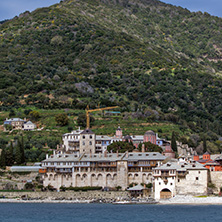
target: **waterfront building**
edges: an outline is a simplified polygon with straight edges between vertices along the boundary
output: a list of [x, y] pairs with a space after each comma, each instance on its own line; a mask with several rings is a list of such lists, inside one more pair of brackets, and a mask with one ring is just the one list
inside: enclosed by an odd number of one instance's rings
[[208, 171], [203, 165], [195, 161], [188, 162], [186, 161], [177, 161], [175, 162], [169, 162], [161, 166], [157, 167], [153, 170], [153, 174], [154, 178], [155, 199], [160, 199], [169, 198], [173, 197], [177, 195], [206, 195], [207, 193]]
[[150, 195], [150, 189], [146, 188], [146, 187], [145, 183], [144, 186], [143, 186], [139, 184], [138, 185], [131, 187], [127, 189], [130, 193], [131, 197], [141, 197], [139, 198], [149, 197]]
[[121, 153], [109, 153], [106, 152], [97, 154], [90, 153], [74, 154], [54, 154], [42, 161], [43, 183], [44, 187], [50, 185], [58, 190], [62, 186], [67, 187], [74, 186], [72, 187], [94, 186], [109, 187], [114, 188], [119, 186], [124, 190], [131, 184], [135, 183], [139, 184], [143, 183], [146, 184], [153, 183], [152, 169], [162, 164], [166, 157], [157, 152], [147, 152], [127, 153], [129, 152]]

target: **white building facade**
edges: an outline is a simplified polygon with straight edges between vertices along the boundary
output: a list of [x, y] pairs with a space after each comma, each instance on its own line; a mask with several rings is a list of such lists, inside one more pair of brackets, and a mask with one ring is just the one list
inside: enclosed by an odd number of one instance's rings
[[156, 200], [160, 199], [164, 199], [173, 197], [177, 195], [207, 195], [207, 190], [208, 174], [207, 170], [203, 165], [199, 163], [194, 161], [190, 162], [182, 162], [176, 161], [178, 162], [169, 162], [161, 166], [156, 168], [153, 170], [154, 182], [155, 196], [154, 194]]
[[42, 162], [42, 170], [44, 171], [43, 178], [43, 184], [46, 188], [49, 184], [58, 190], [61, 186], [68, 187], [72, 186], [75, 187], [92, 186], [109, 187], [113, 188], [120, 186], [124, 191], [131, 183], [138, 184], [142, 183], [146, 184], [153, 183], [152, 170], [155, 166], [160, 166], [166, 157], [157, 152], [141, 153], [143, 152], [135, 153], [114, 153], [108, 154], [106, 151], [104, 154], [98, 153], [100, 154], [56, 154], [52, 155]]

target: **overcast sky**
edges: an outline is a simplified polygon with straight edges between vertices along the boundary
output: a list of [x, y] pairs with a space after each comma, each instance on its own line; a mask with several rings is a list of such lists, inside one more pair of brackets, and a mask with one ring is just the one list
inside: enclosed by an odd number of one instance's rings
[[[36, 8], [49, 6], [53, 4], [58, 3], [61, 1], [59, 0], [0, 0], [0, 21], [7, 19], [13, 18], [14, 16], [18, 15], [26, 10], [31, 11], [35, 10]], [[208, 12], [209, 14], [222, 17], [222, 0], [162, 0], [162, 2], [164, 2], [183, 7], [188, 9], [191, 11], [197, 11]]]

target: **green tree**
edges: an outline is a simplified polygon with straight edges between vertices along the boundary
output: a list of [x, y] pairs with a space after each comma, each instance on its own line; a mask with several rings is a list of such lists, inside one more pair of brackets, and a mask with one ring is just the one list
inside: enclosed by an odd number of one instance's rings
[[9, 114], [9, 118], [14, 117], [15, 117], [16, 114], [14, 110], [12, 110], [14, 109], [10, 110]]
[[115, 153], [116, 152], [118, 151], [119, 153], [123, 153], [127, 151], [131, 152], [131, 150], [132, 152], [135, 148], [131, 142], [123, 141], [117, 141], [119, 142], [114, 142], [107, 147], [107, 149], [110, 153], [111, 151]]
[[57, 114], [55, 117], [56, 124], [60, 126], [63, 126], [68, 125], [69, 121], [69, 119], [67, 115], [68, 114]]
[[[78, 115], [77, 122], [78, 126], [84, 127], [85, 129], [86, 125], [86, 114], [84, 113], [82, 113]], [[93, 126], [95, 121], [95, 118], [94, 117], [90, 115], [90, 126]]]
[[8, 151], [7, 149], [7, 151], [6, 154], [7, 152], [6, 161], [8, 166], [12, 166], [14, 163], [14, 149], [12, 141], [11, 140], [10, 146]]
[[21, 140], [20, 138], [18, 145], [19, 144], [21, 155], [21, 163], [24, 163], [25, 161], [24, 145], [24, 140], [23, 136], [21, 136]]
[[5, 167], [6, 165], [6, 161], [5, 148], [2, 148], [2, 150], [0, 160], [0, 165], [1, 167]]
[[16, 164], [21, 164], [21, 155], [19, 146], [17, 144], [16, 149], [15, 156], [15, 160]]
[[171, 142], [171, 147], [174, 152], [177, 152], [177, 147], [176, 138], [174, 130], [172, 133]]
[[[163, 151], [161, 147], [157, 145], [150, 142], [145, 142], [143, 143], [145, 147], [145, 151], [148, 152], [157, 152], [162, 153]], [[139, 150], [141, 151], [142, 148], [142, 144], [139, 145]]]
[[31, 111], [29, 114], [30, 118], [33, 120], [38, 120], [40, 117], [40, 115], [38, 111]]
[[8, 131], [11, 131], [13, 128], [11, 124], [4, 124], [4, 128]]
[[25, 187], [26, 190], [32, 190], [34, 187], [35, 186], [31, 183], [29, 183], [27, 182], [24, 187]]

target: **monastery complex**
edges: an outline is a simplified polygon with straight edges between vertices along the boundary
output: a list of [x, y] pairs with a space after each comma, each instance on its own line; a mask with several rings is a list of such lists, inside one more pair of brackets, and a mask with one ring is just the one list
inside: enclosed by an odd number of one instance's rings
[[[42, 163], [42, 167], [40, 170], [43, 180], [44, 187], [51, 186], [58, 190], [62, 187], [101, 187], [108, 190], [117, 188], [123, 190], [128, 190], [134, 194], [138, 192], [141, 195], [145, 194], [149, 197], [154, 197], [156, 200], [164, 198], [169, 198], [178, 195], [206, 195], [208, 190], [209, 174], [210, 169], [215, 170], [204, 165], [197, 156], [190, 158], [180, 157], [176, 159], [174, 153], [171, 148], [170, 142], [164, 140], [160, 138], [152, 131], [145, 132], [144, 135], [127, 136], [123, 136], [121, 128], [118, 126], [115, 136], [111, 137], [104, 135], [96, 135], [89, 129], [81, 130], [79, 129], [63, 135], [63, 143], [62, 147], [46, 158]], [[107, 146], [116, 141], [129, 141], [133, 143], [136, 149], [131, 152], [119, 153], [108, 153]], [[146, 152], [143, 144], [141, 152], [136, 148], [145, 142], [150, 142], [159, 146], [163, 149], [163, 153], [155, 152]], [[217, 166], [217, 170], [222, 163], [217, 161], [216, 165], [207, 160], [202, 162], [210, 162], [212, 166]], [[217, 180], [218, 175], [211, 177]], [[147, 186], [152, 187], [148, 192]]]

